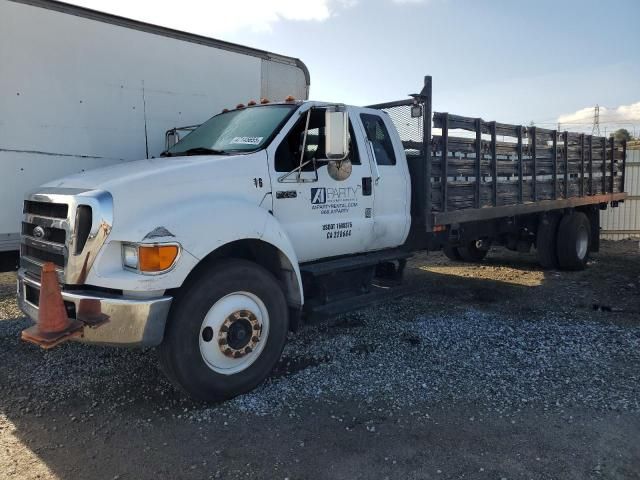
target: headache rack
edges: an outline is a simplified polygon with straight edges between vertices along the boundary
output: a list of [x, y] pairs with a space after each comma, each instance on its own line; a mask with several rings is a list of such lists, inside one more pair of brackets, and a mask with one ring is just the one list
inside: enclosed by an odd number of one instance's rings
[[590, 204], [616, 205], [625, 198], [624, 187], [626, 144], [609, 138], [529, 126], [514, 125], [432, 111], [432, 79], [427, 75], [422, 91], [409, 99], [368, 106], [385, 111], [393, 121], [401, 137], [407, 158], [412, 184], [412, 217], [421, 229], [431, 232], [438, 226], [498, 218]]

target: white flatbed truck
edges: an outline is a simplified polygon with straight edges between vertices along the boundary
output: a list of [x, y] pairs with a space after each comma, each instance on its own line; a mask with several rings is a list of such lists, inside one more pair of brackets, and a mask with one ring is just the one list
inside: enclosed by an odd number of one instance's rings
[[179, 387], [200, 400], [221, 400], [249, 391], [265, 379], [279, 359], [288, 331], [308, 315], [334, 313], [370, 302], [376, 294], [374, 280], [400, 280], [406, 260], [414, 251], [443, 249], [453, 260], [481, 261], [491, 244], [525, 252], [535, 247], [544, 268], [584, 269], [589, 252], [598, 249], [598, 211], [623, 201], [625, 146], [610, 139], [504, 124], [431, 111], [431, 78], [426, 76], [423, 91], [407, 99], [366, 108], [311, 101], [249, 103], [214, 116], [158, 157], [90, 171], [52, 181], [25, 198], [18, 302], [25, 313], [38, 323], [41, 265], [54, 262], [69, 319], [84, 321], [83, 302], [92, 301], [93, 310], [109, 320], [97, 328], [86, 322], [79, 341], [116, 345], [158, 346], [163, 371]]

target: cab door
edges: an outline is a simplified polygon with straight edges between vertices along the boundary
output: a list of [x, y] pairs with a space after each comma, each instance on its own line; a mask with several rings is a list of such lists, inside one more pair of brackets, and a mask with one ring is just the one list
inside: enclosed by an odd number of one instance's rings
[[409, 173], [403, 146], [400, 139], [390, 118], [379, 110], [360, 108], [357, 115], [358, 125], [362, 130], [362, 135], [366, 142], [366, 152], [371, 166], [373, 177], [373, 194], [374, 198], [373, 213], [374, 224], [373, 229], [372, 249], [381, 249], [395, 247], [404, 243], [408, 235], [410, 224], [410, 208], [411, 186]]
[[[324, 154], [324, 125], [325, 111], [320, 105], [312, 108], [305, 104], [275, 139], [268, 151], [272, 191], [273, 213], [288, 235], [301, 262], [367, 251], [371, 248], [373, 229], [373, 192], [371, 186], [371, 170], [366, 151], [366, 146], [350, 124], [349, 154], [346, 160], [339, 162], [326, 162]], [[301, 158], [304, 166], [300, 170]], [[349, 118], [353, 113], [348, 109]]]

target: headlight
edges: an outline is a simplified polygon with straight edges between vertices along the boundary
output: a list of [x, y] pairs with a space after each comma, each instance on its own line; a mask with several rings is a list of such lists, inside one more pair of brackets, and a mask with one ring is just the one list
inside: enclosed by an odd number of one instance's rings
[[130, 244], [122, 244], [122, 258], [124, 267], [136, 270], [138, 269], [139, 258], [138, 253], [138, 246]]
[[180, 250], [179, 244], [156, 244], [152, 245], [142, 244], [122, 244], [122, 260], [124, 268], [142, 273], [161, 273], [170, 270], [174, 265], [178, 257]]

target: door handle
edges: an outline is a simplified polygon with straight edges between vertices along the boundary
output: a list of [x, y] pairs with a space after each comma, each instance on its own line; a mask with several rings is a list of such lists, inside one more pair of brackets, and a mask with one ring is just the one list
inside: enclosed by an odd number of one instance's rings
[[370, 196], [372, 193], [372, 178], [370, 177], [362, 177], [362, 182], [363, 196]]

